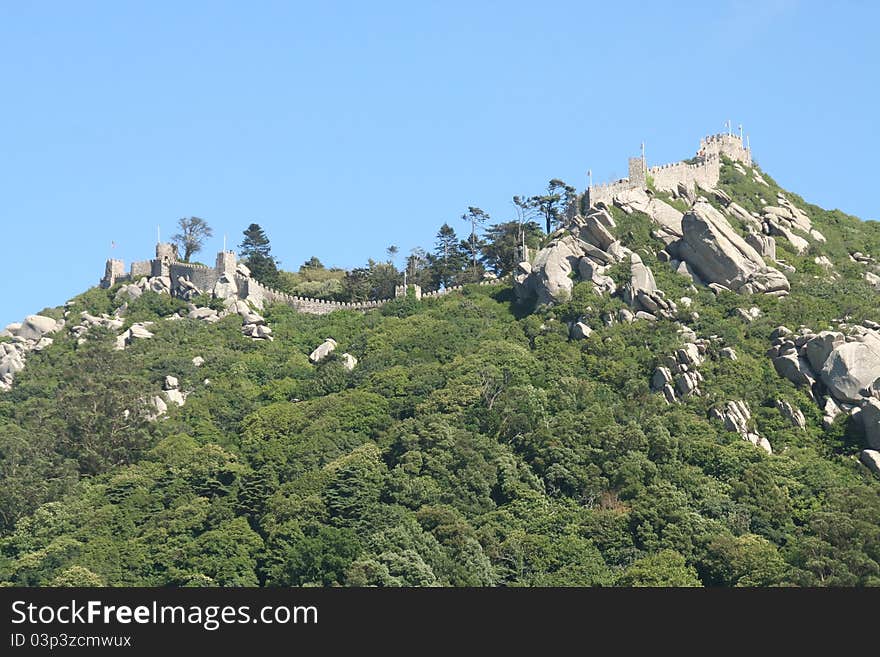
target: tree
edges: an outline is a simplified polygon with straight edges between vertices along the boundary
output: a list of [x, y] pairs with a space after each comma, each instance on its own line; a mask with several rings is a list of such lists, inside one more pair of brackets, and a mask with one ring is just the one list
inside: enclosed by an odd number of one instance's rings
[[477, 255], [479, 251], [477, 232], [477, 226], [483, 224], [490, 218], [488, 213], [477, 207], [469, 206], [467, 213], [463, 214], [461, 219], [471, 223], [471, 232], [468, 240], [468, 244], [471, 254], [472, 260], [473, 274], [476, 279], [477, 265]]
[[695, 570], [686, 564], [684, 557], [679, 553], [670, 549], [665, 549], [648, 555], [634, 562], [621, 573], [616, 582], [616, 586], [641, 587], [698, 587], [703, 586]]
[[244, 260], [245, 265], [249, 268], [253, 277], [262, 283], [271, 287], [280, 287], [280, 277], [277, 266], [277, 261], [271, 254], [271, 248], [269, 239], [259, 224], [251, 223], [243, 233], [245, 237], [239, 247], [239, 254]]
[[399, 252], [399, 248], [395, 245], [391, 244], [386, 250], [387, 254], [389, 258], [389, 263], [393, 265], [396, 257]]
[[546, 194], [531, 197], [528, 201], [545, 220], [546, 233], [550, 234], [554, 228], [564, 220], [566, 210], [576, 197], [576, 192], [575, 188], [558, 179], [553, 179], [549, 182]]
[[444, 222], [437, 234], [432, 265], [434, 272], [434, 279], [438, 287], [449, 287], [455, 283], [465, 265], [465, 255], [462, 253], [457, 235], [452, 227]]
[[324, 265], [316, 256], [312, 256], [300, 266], [299, 271], [302, 272], [310, 270], [320, 269], [324, 269]]
[[408, 282], [418, 285], [424, 290], [428, 290], [433, 288], [433, 280], [431, 268], [433, 256], [426, 253], [422, 248], [417, 247], [412, 250], [407, 258], [405, 269]]
[[178, 223], [180, 232], [176, 233], [172, 238], [172, 242], [178, 247], [178, 250], [183, 252], [183, 258], [184, 262], [189, 262], [192, 255], [202, 250], [204, 241], [212, 236], [213, 232], [205, 220], [198, 217], [179, 218]]
[[531, 220], [521, 225], [517, 220], [491, 225], [486, 231], [486, 238], [481, 248], [482, 254], [481, 258], [486, 267], [500, 276], [513, 272], [522, 258], [522, 244], [525, 243], [527, 247], [537, 248], [540, 244], [542, 234], [540, 226]]

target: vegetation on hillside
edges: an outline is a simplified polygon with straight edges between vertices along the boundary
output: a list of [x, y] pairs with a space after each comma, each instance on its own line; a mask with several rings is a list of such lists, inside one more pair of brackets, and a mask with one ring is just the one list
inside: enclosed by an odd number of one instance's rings
[[[312, 317], [277, 304], [265, 311], [275, 342], [243, 338], [237, 316], [212, 324], [192, 320], [164, 321], [182, 303], [147, 291], [129, 307], [125, 322], [153, 320], [155, 337], [115, 352], [113, 335], [94, 328], [84, 345], [59, 332], [52, 347], [31, 356], [11, 391], [0, 397], [0, 582], [19, 585], [658, 586], [880, 585], [880, 484], [855, 458], [862, 436], [846, 417], [825, 431], [816, 404], [776, 373], [765, 354], [771, 330], [778, 325], [821, 327], [836, 317], [880, 320], [877, 297], [848, 260], [849, 250], [880, 253], [878, 225], [817, 208], [788, 193], [829, 240], [802, 257], [785, 251], [785, 260], [796, 267], [790, 297], [781, 299], [695, 291], [655, 255], [659, 247], [645, 215], [614, 213], [624, 245], [640, 253], [669, 298], [692, 297], [698, 335], [720, 335], [739, 360], [710, 359], [702, 366], [704, 395], [670, 406], [647, 385], [659, 360], [682, 342], [670, 320], [604, 326], [600, 314], [623, 306], [619, 299], [595, 296], [590, 283], [576, 283], [570, 303], [532, 313], [516, 304], [511, 286], [466, 286], [462, 292], [428, 300], [399, 299], [369, 313], [341, 312]], [[359, 273], [328, 270], [315, 259], [280, 280], [291, 288], [329, 296], [373, 294], [394, 263], [374, 263]], [[474, 266], [469, 248], [445, 225], [432, 254], [413, 254], [427, 264], [408, 278], [449, 285]], [[732, 399], [749, 402], [758, 431], [773, 443], [770, 456], [707, 417], [712, 404]], [[153, 422], [147, 402], [170, 373], [189, 394], [186, 405]], [[313, 366], [307, 354], [330, 335], [359, 362], [350, 373], [335, 355]], [[69, 311], [111, 312], [115, 290], [93, 289], [76, 298]], [[725, 166], [721, 187], [744, 207], [756, 190]], [[787, 399], [807, 416], [806, 431], [789, 426], [774, 407], [775, 399]], [[567, 321], [584, 316], [596, 333], [584, 341], [569, 340]], [[842, 278], [833, 282], [809, 264], [821, 252], [833, 261]], [[747, 304], [760, 306], [763, 316], [748, 324], [734, 314]], [[513, 226], [498, 232], [509, 241]]]

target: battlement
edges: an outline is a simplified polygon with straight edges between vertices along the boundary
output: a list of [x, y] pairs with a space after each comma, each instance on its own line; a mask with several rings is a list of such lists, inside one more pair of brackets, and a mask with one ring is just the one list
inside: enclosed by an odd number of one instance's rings
[[752, 165], [751, 150], [738, 135], [723, 133], [707, 136], [700, 140], [700, 144], [694, 162], [681, 161], [654, 166], [646, 169], [642, 158], [629, 158], [629, 177], [608, 183], [589, 186], [584, 195], [584, 203], [588, 208], [602, 202], [610, 205], [616, 195], [635, 189], [647, 187], [647, 178], [650, 178], [654, 189], [676, 192], [680, 184], [692, 190], [698, 185], [705, 188], [711, 188], [716, 186], [720, 177], [721, 160], [722, 156], [744, 163], [748, 166]]
[[[172, 294], [180, 292], [183, 287], [179, 280], [184, 279], [205, 293], [211, 293], [221, 278], [235, 282], [239, 298], [271, 303], [282, 303], [302, 313], [322, 315], [339, 310], [363, 311], [379, 308], [393, 299], [385, 299], [357, 302], [343, 302], [296, 296], [270, 287], [237, 272], [237, 260], [234, 252], [224, 251], [218, 254], [215, 267], [177, 261], [176, 250], [171, 250], [160, 244], [156, 250], [156, 259], [132, 263], [130, 275], [125, 273], [123, 260], [117, 259], [107, 260], [101, 286], [108, 289], [118, 282], [133, 281], [141, 278], [162, 275], [170, 278]], [[408, 286], [413, 289], [416, 299], [438, 297], [463, 288], [456, 286], [423, 294], [419, 285], [395, 286], [395, 298], [406, 297]], [[500, 280], [482, 281], [481, 284], [498, 284]]]

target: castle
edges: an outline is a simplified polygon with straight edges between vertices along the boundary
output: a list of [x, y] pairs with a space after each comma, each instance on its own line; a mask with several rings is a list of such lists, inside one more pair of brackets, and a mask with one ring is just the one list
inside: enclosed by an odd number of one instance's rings
[[679, 185], [683, 185], [693, 192], [696, 185], [705, 188], [715, 187], [719, 181], [722, 156], [748, 165], [752, 164], [751, 149], [744, 142], [742, 137], [729, 133], [722, 133], [702, 138], [698, 152], [692, 162], [681, 161], [648, 168], [644, 157], [629, 158], [629, 177], [614, 182], [589, 186], [584, 195], [584, 206], [591, 207], [600, 202], [611, 204], [615, 195], [627, 191], [648, 186], [648, 177], [652, 180], [653, 187], [658, 190], [676, 192]]
[[[239, 267], [235, 252], [224, 250], [217, 254], [214, 267], [180, 261], [175, 244], [157, 243], [154, 259], [132, 262], [128, 273], [121, 259], [107, 259], [104, 275], [100, 282], [101, 287], [108, 288], [120, 282], [134, 282], [142, 278], [161, 278], [171, 295], [185, 297], [193, 289], [217, 296], [220, 289], [225, 294], [231, 289], [236, 297], [251, 301], [260, 306], [265, 302], [285, 304], [300, 312], [315, 314], [324, 314], [337, 310], [365, 310], [381, 306], [391, 299], [357, 302], [341, 302], [301, 297], [267, 287], [251, 277]], [[589, 186], [581, 198], [583, 207], [591, 207], [600, 202], [611, 204], [615, 196], [623, 192], [647, 187], [649, 176], [655, 189], [677, 193], [681, 184], [693, 192], [697, 185], [703, 188], [714, 188], [719, 181], [722, 156], [748, 165], [752, 165], [751, 150], [741, 138], [728, 132], [709, 136], [702, 139], [696, 155], [691, 162], [677, 162], [648, 168], [644, 157], [629, 158], [629, 177], [615, 182]], [[413, 288], [417, 299], [423, 296], [419, 286], [396, 286], [395, 297], [406, 296], [408, 287]], [[456, 286], [424, 294], [425, 298], [439, 296], [461, 288]], [[574, 213], [574, 203], [568, 211]], [[485, 285], [499, 281], [484, 281]]]
[[119, 259], [109, 259], [106, 263], [104, 276], [100, 283], [101, 287], [108, 288], [119, 282], [133, 282], [143, 277], [162, 277], [170, 279], [170, 287], [172, 294], [179, 292], [181, 285], [181, 279], [186, 280], [202, 290], [211, 291], [224, 275], [230, 278], [235, 276], [237, 261], [233, 251], [222, 251], [217, 255], [215, 267], [211, 267], [179, 261], [176, 245], [167, 243], [157, 243], [156, 248], [156, 257], [150, 260], [138, 261], [131, 263], [129, 274], [125, 272], [124, 262]]
[[[251, 302], [260, 307], [267, 303], [282, 303], [299, 312], [322, 315], [338, 310], [353, 310], [362, 311], [380, 307], [393, 299], [384, 299], [356, 302], [343, 302], [297, 296], [268, 287], [250, 276], [246, 268], [240, 267], [234, 252], [224, 250], [217, 254], [215, 268], [179, 261], [176, 245], [159, 242], [156, 246], [156, 257], [150, 260], [133, 262], [126, 274], [124, 261], [117, 259], [107, 259], [100, 287], [107, 289], [118, 283], [132, 283], [142, 278], [163, 280], [163, 288], [174, 296], [185, 297], [194, 290], [225, 297], [231, 295]], [[438, 297], [463, 288], [462, 284], [438, 290], [423, 293], [419, 285], [395, 285], [395, 298], [405, 297], [411, 291], [417, 299]], [[482, 280], [480, 285], [491, 285], [499, 283], [500, 279]]]

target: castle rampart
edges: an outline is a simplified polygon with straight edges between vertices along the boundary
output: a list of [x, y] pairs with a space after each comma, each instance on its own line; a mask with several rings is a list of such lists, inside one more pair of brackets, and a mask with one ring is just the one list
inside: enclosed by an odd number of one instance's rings
[[648, 168], [646, 177], [642, 158], [629, 158], [629, 177], [612, 182], [590, 186], [585, 193], [584, 206], [590, 207], [602, 202], [610, 205], [616, 195], [635, 189], [647, 187], [647, 177], [651, 180], [655, 189], [666, 191], [676, 191], [680, 183], [692, 190], [698, 185], [705, 188], [711, 188], [716, 186], [720, 177], [721, 157], [724, 156], [751, 166], [752, 162], [751, 151], [743, 142], [739, 136], [723, 133], [702, 138], [694, 162], [676, 162]]
[[[235, 282], [240, 298], [258, 299], [270, 303], [282, 303], [302, 313], [322, 315], [338, 310], [364, 311], [380, 307], [393, 299], [386, 299], [356, 302], [342, 302], [295, 296], [269, 287], [252, 278], [242, 275], [236, 271], [237, 262], [235, 252], [225, 251], [218, 254], [215, 267], [176, 261], [176, 250], [172, 251], [160, 244], [157, 248], [157, 257], [151, 260], [132, 263], [131, 274], [125, 274], [123, 260], [113, 259], [106, 261], [104, 277], [101, 281], [101, 287], [108, 288], [119, 282], [137, 280], [146, 276], [159, 275], [171, 277], [171, 292], [176, 295], [181, 289], [179, 279], [185, 279], [207, 294], [211, 293], [219, 280], [223, 277]], [[434, 298], [462, 288], [462, 285], [422, 294], [420, 286], [412, 285], [416, 298]], [[395, 298], [406, 296], [406, 290], [402, 285], [395, 288]], [[481, 281], [481, 285], [497, 284], [501, 280]], [[161, 274], [153, 274], [157, 271], [165, 272]]]

